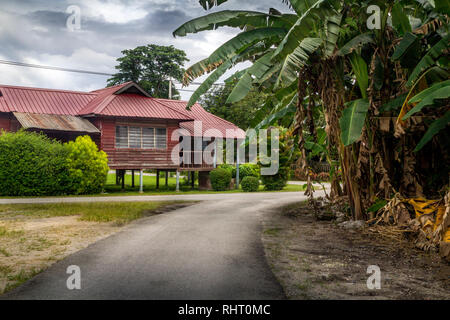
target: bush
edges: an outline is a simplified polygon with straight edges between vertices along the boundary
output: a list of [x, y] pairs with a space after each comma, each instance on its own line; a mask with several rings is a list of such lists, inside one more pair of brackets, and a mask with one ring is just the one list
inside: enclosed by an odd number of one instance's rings
[[[254, 177], [259, 179], [260, 175], [259, 166], [255, 164], [247, 163], [239, 166], [239, 177], [242, 182], [245, 177]], [[237, 174], [235, 173], [234, 173], [235, 175]]]
[[97, 193], [103, 190], [108, 170], [106, 154], [98, 151], [97, 147], [88, 136], [77, 138], [76, 142], [65, 144], [50, 139], [44, 135], [25, 131], [20, 131], [16, 133], [7, 133], [3, 132], [0, 136], [0, 195], [13, 196], [33, 196], [56, 195], [88, 193]]
[[13, 196], [28, 196], [59, 195], [70, 193], [73, 187], [71, 175], [67, 167], [66, 160], [69, 151], [61, 143], [51, 140], [47, 137], [41, 134], [20, 131], [16, 133], [9, 133], [3, 132], [0, 136], [0, 195]]
[[67, 165], [74, 182], [74, 188], [73, 192], [76, 194], [82, 194], [101, 193], [106, 182], [107, 176], [109, 170], [107, 156], [105, 152], [99, 151], [97, 145], [93, 142], [89, 136], [78, 136], [75, 141], [72, 141], [66, 144], [68, 150]]
[[233, 165], [227, 164], [226, 163], [219, 165], [218, 168], [224, 169], [229, 171], [233, 179], [234, 177], [235, 179], [236, 173], [236, 167]]
[[289, 175], [289, 171], [286, 167], [283, 167], [279, 168], [278, 173], [274, 175], [265, 175], [261, 176], [261, 179], [265, 190], [269, 190], [272, 191], [277, 190], [281, 190], [286, 186], [288, 179]]
[[[282, 190], [286, 185], [289, 178], [290, 172], [290, 166], [292, 162], [293, 156], [296, 153], [291, 151], [294, 149], [294, 140], [292, 137], [290, 132], [285, 129], [280, 128], [280, 134], [278, 139], [279, 147], [278, 170], [275, 175], [265, 175], [261, 176], [262, 183], [264, 184], [266, 190]], [[272, 145], [271, 136], [270, 134], [268, 140], [268, 145]], [[272, 159], [268, 156], [266, 160]]]
[[222, 168], [218, 168], [211, 171], [210, 174], [211, 185], [215, 191], [221, 191], [229, 189], [230, 184], [231, 180], [231, 175], [230, 171]]
[[251, 176], [247, 176], [242, 180], [241, 185], [243, 191], [248, 192], [254, 192], [258, 191], [259, 187], [259, 179], [255, 177]]

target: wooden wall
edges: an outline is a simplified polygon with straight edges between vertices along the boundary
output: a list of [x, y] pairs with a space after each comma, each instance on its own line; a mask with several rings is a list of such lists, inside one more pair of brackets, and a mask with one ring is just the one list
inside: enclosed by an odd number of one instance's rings
[[11, 131], [11, 126], [10, 115], [7, 113], [0, 113], [0, 131], [4, 130], [5, 131]]
[[[103, 118], [91, 121], [101, 130], [101, 137], [100, 148], [108, 154], [109, 166], [112, 169], [176, 169], [177, 165], [173, 164], [171, 157], [171, 153], [173, 149], [178, 143], [178, 141], [171, 141], [172, 132], [180, 127], [178, 121], [172, 121], [150, 120], [146, 121], [138, 119], [126, 119]], [[163, 127], [167, 128], [167, 149], [133, 149], [115, 148], [115, 129], [116, 125], [151, 127]]]

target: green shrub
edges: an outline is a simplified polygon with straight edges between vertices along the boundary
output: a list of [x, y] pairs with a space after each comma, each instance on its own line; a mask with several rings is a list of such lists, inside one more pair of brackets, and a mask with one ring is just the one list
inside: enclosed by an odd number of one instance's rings
[[101, 192], [106, 181], [108, 170], [106, 154], [98, 150], [96, 145], [88, 136], [80, 137], [74, 142], [64, 144], [50, 139], [44, 135], [25, 131], [20, 131], [16, 133], [7, 133], [3, 132], [0, 136], [0, 195], [13, 196], [36, 196], [93, 193]]
[[[290, 166], [292, 162], [294, 153], [294, 140], [292, 136], [290, 131], [280, 128], [278, 141], [279, 145], [278, 172], [274, 175], [262, 175], [261, 179], [264, 186], [265, 190], [282, 190], [286, 185], [289, 178], [290, 170]], [[269, 146], [272, 145], [271, 140], [271, 136], [268, 132], [269, 137], [267, 142]], [[263, 160], [270, 160], [270, 156], [268, 156], [267, 159], [260, 159]]]
[[210, 172], [210, 176], [211, 184], [214, 190], [219, 191], [221, 191], [229, 189], [230, 184], [231, 180], [231, 175], [230, 171], [222, 168], [216, 168]]
[[227, 164], [226, 163], [219, 165], [218, 168], [224, 169], [229, 171], [233, 179], [234, 177], [235, 179], [236, 171], [236, 167], [233, 165]]
[[254, 192], [258, 191], [259, 187], [259, 179], [253, 176], [248, 176], [244, 177], [241, 183], [241, 188], [242, 186], [243, 191], [248, 192]]
[[239, 166], [239, 177], [242, 182], [245, 177], [255, 177], [259, 179], [260, 175], [259, 166], [255, 164], [247, 163]]
[[105, 152], [99, 151], [97, 145], [93, 142], [89, 136], [81, 136], [66, 144], [66, 148], [68, 149], [67, 164], [70, 173], [74, 182], [74, 186], [73, 193], [78, 194], [82, 194], [101, 193], [106, 182], [107, 176], [109, 170], [107, 156]]
[[282, 190], [286, 185], [288, 180], [289, 174], [289, 169], [285, 168], [286, 167], [283, 167], [279, 168], [278, 173], [274, 175], [262, 175], [261, 178], [265, 190], [269, 190], [271, 191], [278, 190]]
[[51, 140], [47, 137], [41, 134], [20, 131], [16, 133], [9, 133], [3, 132], [0, 136], [0, 195], [15, 196], [27, 196], [60, 195], [70, 193], [73, 187], [73, 183], [71, 175], [67, 167], [66, 160], [69, 151], [61, 143]]

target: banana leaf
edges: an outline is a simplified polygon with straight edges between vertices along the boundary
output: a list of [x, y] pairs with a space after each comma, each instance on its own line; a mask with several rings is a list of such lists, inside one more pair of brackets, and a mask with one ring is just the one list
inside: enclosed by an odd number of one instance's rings
[[369, 101], [366, 99], [359, 99], [347, 103], [351, 106], [343, 110], [342, 116], [339, 121], [340, 126], [341, 130], [341, 137], [342, 143], [346, 146], [350, 145], [356, 141], [360, 138], [367, 114], [369, 106]]

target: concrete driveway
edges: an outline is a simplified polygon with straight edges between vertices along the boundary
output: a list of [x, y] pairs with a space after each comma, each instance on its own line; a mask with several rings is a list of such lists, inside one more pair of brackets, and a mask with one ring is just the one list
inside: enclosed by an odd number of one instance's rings
[[[3, 296], [2, 299], [283, 299], [284, 295], [281, 287], [274, 277], [266, 262], [261, 241], [261, 218], [277, 207], [305, 199], [302, 192], [280, 192], [276, 193], [205, 194], [201, 195], [158, 196], [48, 199], [24, 199], [35, 202], [84, 201], [125, 201], [170, 200], [203, 200], [198, 204], [160, 215], [142, 219], [131, 224], [122, 231], [62, 260], [23, 285]], [[81, 290], [68, 290], [66, 284], [69, 275], [65, 272], [70, 265], [78, 265], [81, 270]]]

